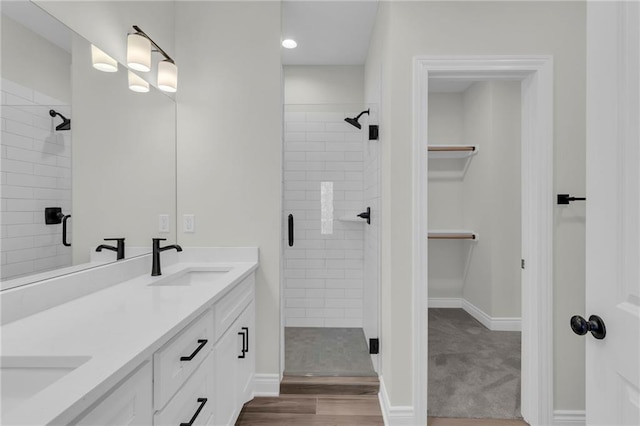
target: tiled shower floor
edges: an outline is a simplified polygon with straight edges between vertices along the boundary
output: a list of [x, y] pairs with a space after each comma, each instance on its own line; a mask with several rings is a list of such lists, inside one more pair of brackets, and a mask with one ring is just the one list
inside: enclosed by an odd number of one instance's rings
[[323, 328], [301, 327], [285, 327], [285, 375], [334, 376], [377, 376], [373, 366], [363, 330], [359, 328]]

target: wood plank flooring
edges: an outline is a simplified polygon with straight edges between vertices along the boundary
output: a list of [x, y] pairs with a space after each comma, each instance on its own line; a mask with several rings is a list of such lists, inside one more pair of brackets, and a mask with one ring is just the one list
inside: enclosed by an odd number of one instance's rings
[[286, 374], [280, 384], [280, 394], [306, 394], [317, 395], [321, 394], [344, 395], [377, 395], [379, 391], [379, 381], [378, 377], [330, 377], [308, 376], [286, 376]]
[[258, 397], [244, 405], [235, 426], [272, 425], [296, 425], [325, 426], [329, 425], [340, 426], [383, 426], [384, 422], [380, 408], [377, 395], [356, 396], [346, 395], [283, 395], [276, 398]]

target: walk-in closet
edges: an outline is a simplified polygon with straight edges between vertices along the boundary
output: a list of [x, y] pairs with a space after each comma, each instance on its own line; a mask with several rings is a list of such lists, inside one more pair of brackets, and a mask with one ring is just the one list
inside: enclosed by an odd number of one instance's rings
[[520, 81], [471, 81], [463, 79], [445, 80], [429, 79], [428, 118], [428, 196], [429, 368], [429, 415], [435, 417], [481, 418], [520, 418], [521, 310], [521, 118]]

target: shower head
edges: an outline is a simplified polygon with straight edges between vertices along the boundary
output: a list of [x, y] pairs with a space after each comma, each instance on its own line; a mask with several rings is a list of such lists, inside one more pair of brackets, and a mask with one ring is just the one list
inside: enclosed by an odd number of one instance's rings
[[362, 111], [357, 117], [353, 118], [345, 118], [344, 121], [359, 129], [361, 129], [361, 126], [359, 122], [358, 121], [361, 116], [366, 113], [368, 116], [370, 111], [368, 108], [366, 111]]
[[52, 117], [59, 116], [64, 121], [56, 127], [56, 131], [69, 130], [70, 130], [70, 124], [71, 120], [65, 117], [61, 114], [53, 109], [49, 111], [49, 115]]

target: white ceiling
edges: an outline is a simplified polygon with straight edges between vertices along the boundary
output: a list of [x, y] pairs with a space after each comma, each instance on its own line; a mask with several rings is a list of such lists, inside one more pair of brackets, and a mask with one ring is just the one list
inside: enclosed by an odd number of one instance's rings
[[284, 0], [282, 4], [282, 39], [291, 38], [298, 42], [298, 47], [294, 49], [288, 49], [282, 48], [282, 60], [284, 65], [362, 65], [365, 61], [374, 24], [378, 6], [377, 0], [365, 0], [353, 1], [343, 0], [329, 1]]

